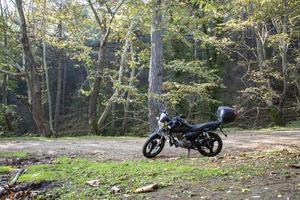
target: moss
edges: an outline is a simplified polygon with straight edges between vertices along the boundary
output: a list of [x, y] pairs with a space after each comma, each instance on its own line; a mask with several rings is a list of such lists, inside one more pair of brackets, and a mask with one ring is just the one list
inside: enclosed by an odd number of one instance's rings
[[3, 174], [9, 173], [10, 172], [14, 170], [15, 169], [9, 166], [0, 166], [0, 175]]
[[17, 151], [15, 152], [0, 152], [0, 158], [25, 158], [29, 156], [29, 153], [24, 151]]

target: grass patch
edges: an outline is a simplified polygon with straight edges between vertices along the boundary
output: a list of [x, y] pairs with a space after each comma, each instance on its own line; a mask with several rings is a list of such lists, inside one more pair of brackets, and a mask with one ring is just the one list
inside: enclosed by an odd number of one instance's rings
[[[186, 158], [172, 161], [159, 159], [155, 160], [146, 160], [124, 161], [120, 162], [112, 161], [98, 162], [81, 158], [72, 159], [68, 157], [61, 157], [56, 159], [55, 163], [51, 165], [45, 164], [33, 165], [28, 167], [26, 173], [20, 177], [20, 182], [30, 182], [57, 181], [63, 184], [61, 187], [53, 189], [48, 193], [61, 199], [113, 199], [119, 196], [110, 195], [109, 189], [116, 184], [122, 188], [122, 193], [130, 193], [138, 187], [152, 183], [158, 183], [163, 187], [171, 185], [175, 185], [183, 181], [199, 184], [203, 181], [217, 179], [223, 177], [230, 180], [237, 181], [241, 179], [250, 179], [253, 177], [268, 175], [270, 170], [282, 170], [282, 173], [286, 173], [284, 170], [286, 163], [292, 163], [299, 159], [299, 156], [294, 157], [287, 153], [281, 152], [272, 152], [270, 153], [250, 153], [246, 155], [237, 156], [236, 158], [225, 158], [215, 161], [209, 158], [204, 158], [190, 159]], [[85, 183], [90, 180], [100, 180], [100, 187], [95, 188], [91, 187]]]
[[25, 158], [29, 156], [29, 153], [27, 152], [21, 151], [18, 151], [14, 152], [0, 152], [0, 158]]
[[[215, 176], [222, 176], [226, 174], [226, 171], [217, 167], [212, 167], [208, 168], [200, 166], [199, 163], [195, 165], [195, 161], [189, 161], [186, 159], [182, 159], [175, 161], [153, 160], [126, 161], [120, 162], [113, 161], [107, 162], [97, 162], [85, 159], [73, 159], [66, 157], [61, 157], [56, 160], [56, 164], [50, 165], [34, 165], [29, 167], [24, 175], [22, 175], [18, 181], [25, 182], [58, 181], [66, 184], [60, 188], [53, 190], [60, 199], [90, 199], [109, 198], [114, 197], [109, 193], [109, 189], [114, 185], [118, 185], [122, 188], [124, 193], [129, 193], [138, 187], [155, 182], [160, 184], [162, 187], [170, 185], [179, 181], [185, 180], [194, 181], [205, 178]], [[100, 181], [100, 188], [93, 188], [87, 185], [85, 181], [94, 180], [96, 179]], [[204, 163], [208, 159], [198, 160], [200, 163]]]
[[12, 167], [8, 166], [0, 166], [0, 175], [3, 174], [9, 173], [10, 172], [14, 170]]

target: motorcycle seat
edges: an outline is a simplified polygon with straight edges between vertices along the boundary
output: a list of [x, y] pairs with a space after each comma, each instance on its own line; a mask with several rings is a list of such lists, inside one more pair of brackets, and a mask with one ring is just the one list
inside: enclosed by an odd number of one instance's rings
[[194, 132], [203, 131], [214, 130], [218, 128], [221, 123], [220, 121], [214, 121], [210, 122], [201, 124], [191, 125], [189, 124], [190, 131]]

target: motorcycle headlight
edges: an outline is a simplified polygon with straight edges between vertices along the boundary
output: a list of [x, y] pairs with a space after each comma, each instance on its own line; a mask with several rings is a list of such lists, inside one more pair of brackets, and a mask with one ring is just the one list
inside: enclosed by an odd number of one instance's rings
[[158, 120], [158, 126], [160, 129], [163, 128], [165, 124], [165, 120], [167, 116], [167, 114], [163, 112], [163, 114], [162, 112]]

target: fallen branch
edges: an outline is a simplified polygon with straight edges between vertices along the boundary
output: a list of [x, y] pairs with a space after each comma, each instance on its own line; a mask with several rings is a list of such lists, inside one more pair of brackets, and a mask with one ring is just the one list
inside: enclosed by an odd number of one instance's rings
[[159, 188], [158, 184], [152, 184], [138, 188], [133, 192], [138, 193], [142, 193], [149, 192], [153, 192], [154, 190]]
[[[3, 187], [0, 186], [0, 200], [2, 200], [2, 197], [5, 193], [6, 195], [7, 190]], [[5, 199], [5, 198], [4, 197], [4, 199]]]
[[298, 164], [293, 164], [287, 165], [291, 168], [293, 168], [300, 169], [300, 163]]
[[20, 176], [24, 173], [25, 169], [19, 169], [16, 174], [14, 178], [9, 184], [11, 186], [15, 185], [17, 182]]
[[17, 182], [20, 176], [24, 173], [25, 169], [19, 169], [16, 174], [12, 181], [6, 185], [2, 187], [1, 185], [0, 188], [0, 200], [5, 199], [6, 199], [5, 196], [11, 194], [9, 193], [13, 192], [12, 190], [15, 185]]

